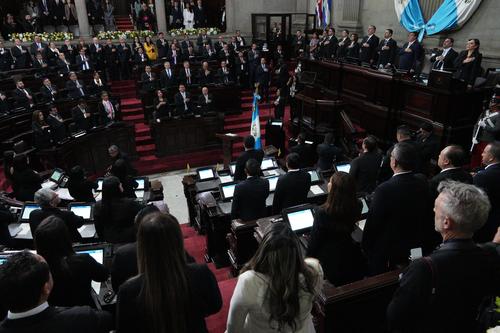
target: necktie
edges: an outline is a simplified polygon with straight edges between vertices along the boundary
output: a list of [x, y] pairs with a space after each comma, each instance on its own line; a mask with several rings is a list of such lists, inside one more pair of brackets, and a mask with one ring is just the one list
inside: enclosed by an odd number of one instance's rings
[[43, 66], [43, 62], [40, 58], [39, 61], [39, 62], [41, 66]]
[[105, 104], [108, 114], [108, 118], [111, 119], [115, 118], [113, 116], [113, 108], [110, 102], [111, 101], [106, 101]]
[[167, 75], [170, 79], [171, 75], [170, 69], [167, 69]]
[[189, 69], [186, 69], [186, 73], [187, 79], [188, 84], [191, 84], [190, 72]]
[[28, 98], [32, 97], [28, 94], [28, 93], [26, 89], [23, 89], [23, 91]]
[[186, 93], [184, 93], [186, 92], [182, 93], [183, 101], [184, 99], [185, 110], [189, 110], [188, 109], [186, 101]]
[[84, 96], [85, 95], [83, 90], [82, 87], [78, 81], [76, 81], [76, 85], [79, 90], [81, 94], [81, 96]]

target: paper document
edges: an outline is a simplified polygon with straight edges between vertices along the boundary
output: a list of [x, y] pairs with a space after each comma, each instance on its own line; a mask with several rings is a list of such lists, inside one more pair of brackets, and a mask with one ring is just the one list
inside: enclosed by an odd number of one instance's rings
[[322, 194], [324, 193], [323, 189], [318, 185], [314, 185], [310, 187], [310, 191], [315, 195]]
[[361, 230], [363, 231], [365, 226], [366, 220], [365, 218], [364, 220], [360, 220], [360, 221], [356, 223]]

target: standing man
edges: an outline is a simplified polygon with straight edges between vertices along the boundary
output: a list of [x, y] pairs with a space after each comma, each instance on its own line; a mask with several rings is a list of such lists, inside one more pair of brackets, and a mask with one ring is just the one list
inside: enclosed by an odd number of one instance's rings
[[392, 37], [393, 33], [393, 29], [386, 29], [384, 33], [384, 39], [380, 43], [377, 50], [378, 54], [378, 66], [376, 67], [383, 68], [389, 68], [395, 64], [395, 60], [398, 50], [397, 43]]
[[22, 44], [21, 40], [16, 38], [15, 40], [15, 44], [11, 49], [11, 54], [14, 59], [15, 70], [16, 69], [25, 69], [30, 67], [31, 63], [31, 58], [30, 54], [28, 50], [25, 46], [22, 46]]
[[439, 50], [431, 56], [430, 61], [433, 65], [432, 64], [432, 69], [436, 70], [451, 71], [455, 70], [454, 63], [458, 56], [458, 52], [453, 49], [454, 39], [449, 37], [444, 40], [441, 51]]
[[202, 5], [202, 0], [197, 0], [197, 4], [194, 8], [194, 28], [203, 28], [207, 27], [207, 17], [204, 9]]
[[108, 93], [104, 91], [101, 95], [101, 101], [98, 105], [98, 108], [100, 120], [100, 124], [102, 125], [106, 125], [117, 120], [117, 116], [118, 106], [117, 104], [113, 104], [109, 97]]
[[418, 35], [417, 32], [410, 32], [408, 35], [408, 42], [404, 44], [402, 48], [399, 53], [399, 63], [398, 67], [400, 70], [404, 70], [412, 72], [415, 72], [418, 68], [422, 53], [422, 48], [420, 44], [417, 39]]
[[370, 25], [367, 30], [367, 35], [362, 39], [359, 58], [362, 63], [367, 63], [371, 65], [376, 64], [377, 58], [377, 48], [379, 44], [379, 38], [375, 35], [376, 29], [375, 25]]
[[13, 59], [11, 53], [9, 49], [5, 48], [2, 41], [0, 41], [0, 71], [10, 71], [12, 68]]
[[187, 114], [192, 113], [192, 109], [191, 98], [190, 94], [187, 92], [184, 84], [180, 84], [179, 87], [179, 91], [175, 96], [174, 98], [176, 107], [176, 114], [179, 115], [183, 115]]
[[131, 52], [130, 47], [129, 45], [125, 43], [125, 39], [120, 37], [119, 41], [119, 45], [117, 46], [117, 50], [118, 60], [120, 71], [120, 75], [122, 80], [126, 80], [129, 78], [130, 68]]
[[266, 101], [269, 102], [269, 87], [271, 83], [271, 80], [269, 68], [267, 67], [266, 60], [265, 58], [261, 58], [260, 61], [260, 66], [257, 67], [255, 75], [255, 79], [256, 81], [259, 85], [259, 89], [261, 93], [262, 98], [265, 98]]
[[255, 149], [255, 138], [250, 135], [245, 137], [243, 143], [245, 151], [237, 158], [235, 170], [234, 175], [234, 180], [236, 181], [245, 180], [247, 176], [245, 173], [245, 166], [248, 160], [253, 159], [257, 161], [260, 165], [262, 161], [264, 156], [264, 152], [260, 149]]
[[256, 71], [260, 61], [260, 52], [257, 48], [257, 44], [253, 43], [251, 46], [251, 50], [249, 50], [247, 55], [248, 59], [249, 69], [249, 74], [250, 86], [253, 87], [256, 80], [255, 77]]

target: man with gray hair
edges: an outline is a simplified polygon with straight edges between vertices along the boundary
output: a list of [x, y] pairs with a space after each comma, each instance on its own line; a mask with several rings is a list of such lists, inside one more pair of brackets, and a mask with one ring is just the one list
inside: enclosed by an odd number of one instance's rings
[[443, 241], [440, 247], [429, 256], [413, 261], [401, 278], [400, 285], [387, 309], [388, 322], [392, 330], [408, 332], [476, 332], [478, 309], [484, 297], [493, 296], [500, 294], [500, 258], [496, 253], [487, 251], [476, 245], [472, 239], [474, 233], [485, 224], [490, 208], [490, 202], [485, 192], [476, 186], [453, 181], [444, 181], [438, 186], [439, 195], [435, 202], [435, 230], [440, 233]]
[[84, 221], [82, 217], [76, 215], [70, 211], [64, 211], [57, 208], [61, 201], [57, 193], [50, 189], [46, 188], [42, 188], [37, 191], [34, 196], [34, 200], [41, 207], [31, 212], [29, 218], [29, 222], [32, 235], [34, 235], [37, 228], [44, 219], [52, 215], [60, 218], [65, 222], [71, 237], [74, 242], [81, 241], [81, 237], [77, 229], [83, 225]]

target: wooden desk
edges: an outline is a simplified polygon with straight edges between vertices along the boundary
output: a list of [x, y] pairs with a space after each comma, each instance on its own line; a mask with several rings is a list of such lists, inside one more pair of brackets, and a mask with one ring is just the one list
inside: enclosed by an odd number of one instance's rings
[[210, 116], [174, 119], [166, 120], [159, 123], [155, 122], [151, 122], [151, 130], [156, 146], [156, 156], [164, 156], [181, 153], [217, 148], [222, 145], [215, 135], [223, 130], [224, 122], [223, 114], [217, 112], [216, 116]]
[[435, 89], [416, 82], [406, 80], [399, 76], [350, 64], [318, 61], [314, 60], [302, 59], [303, 70], [317, 72], [315, 87], [334, 94], [347, 103], [346, 110], [351, 119], [357, 122], [370, 133], [389, 141], [393, 141], [396, 129], [398, 125], [405, 123], [411, 127], [417, 129], [423, 121], [431, 123], [434, 127], [436, 135], [441, 139], [441, 145], [447, 145], [452, 143], [465, 145], [469, 144], [473, 126], [482, 110], [482, 92], [469, 90], [468, 91], [444, 90]]

